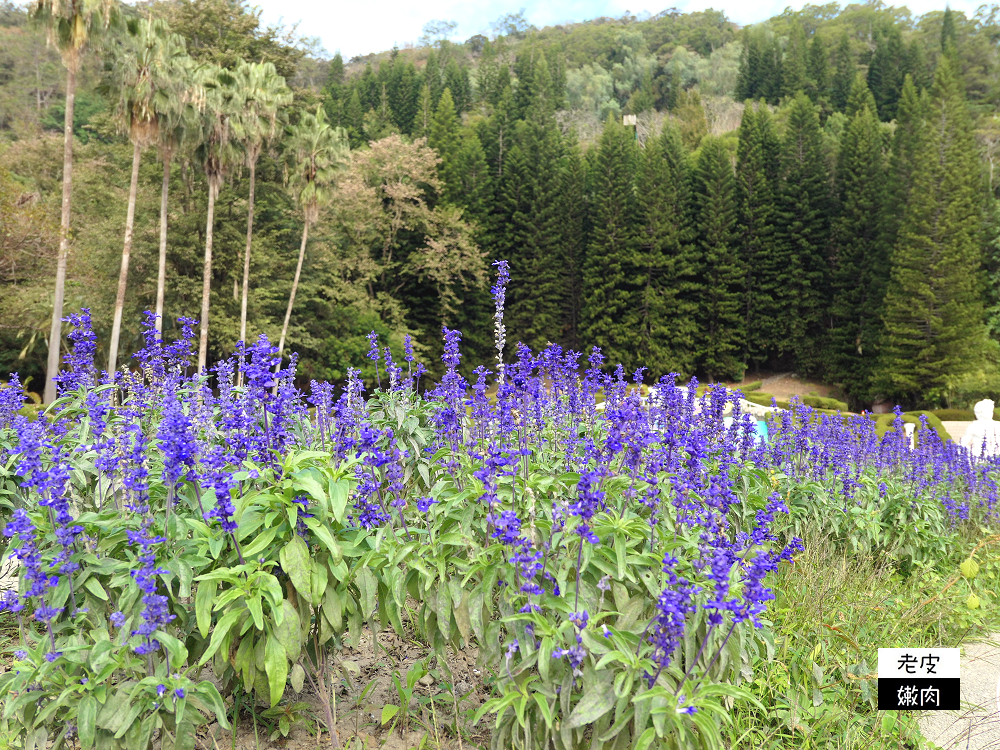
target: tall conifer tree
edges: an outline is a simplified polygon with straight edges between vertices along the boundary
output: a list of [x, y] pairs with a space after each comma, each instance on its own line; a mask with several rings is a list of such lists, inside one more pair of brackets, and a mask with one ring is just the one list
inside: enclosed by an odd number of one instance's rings
[[791, 97], [801, 90], [805, 92], [809, 87], [807, 42], [804, 29], [800, 23], [793, 23], [787, 46], [782, 63], [782, 92], [784, 96]]
[[966, 373], [977, 368], [985, 350], [986, 337], [981, 289], [979, 284], [982, 262], [980, 230], [982, 211], [976, 150], [963, 89], [952, 58], [947, 52], [939, 60], [929, 103], [926, 130], [913, 165], [912, 187], [892, 255], [892, 271], [885, 303], [885, 325], [881, 379], [885, 394], [904, 403], [943, 403], [951, 387]]
[[822, 370], [822, 352], [828, 302], [827, 275], [827, 260], [829, 236], [829, 182], [818, 115], [813, 103], [803, 94], [795, 97], [789, 109], [784, 145], [783, 176], [776, 218], [776, 251], [771, 259], [779, 264], [770, 269], [773, 286], [764, 290], [773, 306], [766, 314], [779, 323], [777, 339], [770, 342], [778, 354], [790, 354], [797, 369], [805, 373], [816, 373]]
[[881, 224], [886, 194], [886, 166], [881, 129], [873, 99], [858, 89], [868, 87], [859, 73], [851, 100], [861, 103], [842, 135], [837, 173], [838, 214], [832, 222], [833, 241], [831, 326], [829, 341], [830, 376], [840, 383], [853, 409], [866, 408], [874, 396], [874, 387], [882, 325], [881, 315], [886, 283], [889, 273], [888, 261], [881, 235]]
[[668, 122], [659, 138], [648, 141], [638, 165], [636, 194], [638, 203], [636, 277], [639, 281], [638, 308], [641, 342], [639, 360], [649, 368], [654, 379], [673, 371], [687, 377], [694, 373], [696, 341], [700, 336], [699, 314], [695, 283], [699, 265], [691, 214], [690, 178], [686, 154], [679, 131]]
[[609, 116], [602, 133], [591, 176], [593, 228], [582, 275], [583, 292], [582, 317], [583, 338], [586, 344], [600, 346], [608, 363], [622, 363], [629, 369], [636, 365], [639, 346], [635, 292], [635, 279], [629, 276], [635, 248], [635, 196], [633, 186], [636, 149], [633, 132]]
[[730, 157], [721, 141], [715, 137], [706, 137], [700, 150], [695, 180], [695, 202], [697, 212], [701, 260], [700, 287], [698, 291], [700, 332], [698, 357], [699, 367], [710, 382], [741, 377], [744, 367], [741, 356], [743, 345], [743, 275], [738, 254], [737, 209], [736, 184]]
[[758, 112], [753, 102], [746, 101], [739, 132], [736, 174], [740, 240], [739, 245], [745, 285], [743, 305], [743, 315], [746, 332], [743, 355], [745, 361], [759, 366], [766, 361], [770, 352], [769, 344], [778, 336], [773, 330], [777, 324], [761, 317], [761, 312], [775, 307], [765, 298], [766, 290], [782, 283], [782, 279], [769, 280], [762, 275], [766, 269], [775, 269], [775, 264], [768, 261], [767, 256], [774, 251], [774, 178], [768, 171], [770, 151], [774, 151], [774, 140], [767, 109], [762, 103]]
[[845, 32], [841, 37], [836, 54], [835, 70], [831, 84], [831, 103], [836, 111], [842, 111], [846, 106], [855, 75], [855, 65], [848, 36]]

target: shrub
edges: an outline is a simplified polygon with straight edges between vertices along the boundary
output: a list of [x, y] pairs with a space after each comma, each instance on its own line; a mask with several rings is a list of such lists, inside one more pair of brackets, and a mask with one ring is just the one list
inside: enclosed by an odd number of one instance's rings
[[758, 380], [753, 382], [741, 385], [737, 388], [745, 394], [750, 392], [759, 391], [763, 384], [763, 381]]
[[[920, 416], [926, 417], [927, 426], [934, 431], [942, 443], [947, 443], [951, 438], [938, 417], [931, 412], [925, 411], [905, 412], [901, 417], [905, 423], [916, 424], [918, 437], [923, 428]], [[894, 413], [877, 415], [876, 428], [876, 434], [881, 437], [891, 430], [896, 418]]]
[[849, 411], [848, 405], [844, 402], [831, 398], [812, 396], [805, 396], [800, 399], [805, 404], [815, 408], [833, 411], [841, 411], [845, 412]]
[[953, 409], [941, 409], [930, 412], [941, 421], [975, 421], [975, 415], [972, 410]]

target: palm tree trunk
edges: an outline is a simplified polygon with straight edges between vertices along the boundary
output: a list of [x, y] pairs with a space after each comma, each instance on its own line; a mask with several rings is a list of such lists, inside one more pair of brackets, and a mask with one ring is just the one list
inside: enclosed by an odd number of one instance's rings
[[281, 358], [296, 294], [300, 278], [307, 241], [309, 223], [307, 220], [304, 225], [299, 255], [295, 274], [289, 300], [279, 341], [278, 349], [279, 361], [276, 370], [280, 370], [281, 364], [280, 358]]
[[116, 369], [117, 357], [127, 282], [129, 263], [133, 240], [134, 219], [139, 167], [141, 159], [141, 147], [138, 140], [134, 144], [133, 159], [124, 242], [109, 350], [108, 373], [114, 373]]
[[206, 242], [203, 272], [203, 281], [200, 336], [198, 364], [198, 372], [202, 373], [205, 369], [207, 360], [208, 335], [212, 257], [213, 232], [215, 201], [218, 188], [214, 185], [214, 181], [209, 179], [209, 195], [206, 230]]
[[248, 282], [250, 266], [250, 259], [254, 210], [255, 184], [255, 160], [250, 160], [250, 176], [248, 206], [247, 231], [246, 247], [245, 251], [242, 288], [240, 341], [246, 342], [246, 328], [248, 297]]
[[44, 399], [45, 404], [52, 403], [56, 397], [55, 378], [59, 371], [61, 342], [61, 330], [68, 256], [72, 178], [73, 121], [74, 114], [76, 79], [76, 64], [70, 64], [67, 69], [64, 133], [64, 153], [60, 240], [57, 262], [52, 321], [50, 330]]
[[157, 333], [162, 335], [164, 299], [165, 295], [165, 276], [167, 233], [167, 216], [169, 184], [172, 156], [168, 154], [163, 161], [163, 178], [161, 194], [160, 221], [160, 235], [156, 306], [156, 327]]

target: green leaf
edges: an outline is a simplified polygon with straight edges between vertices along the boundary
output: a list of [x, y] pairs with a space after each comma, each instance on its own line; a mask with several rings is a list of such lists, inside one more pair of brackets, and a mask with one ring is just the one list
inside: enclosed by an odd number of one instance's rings
[[85, 581], [84, 586], [86, 589], [103, 601], [108, 601], [108, 595], [104, 588], [96, 578], [90, 577]]
[[290, 660], [297, 661], [301, 651], [301, 623], [298, 613], [289, 601], [283, 599], [281, 604], [283, 616], [281, 623], [273, 627], [273, 636], [281, 644]]
[[257, 593], [246, 600], [246, 605], [248, 610], [253, 618], [255, 626], [259, 630], [264, 630], [264, 625], [261, 594]]
[[310, 604], [314, 604], [311, 588], [312, 566], [307, 545], [302, 538], [296, 535], [282, 548], [279, 554], [279, 560], [282, 568], [292, 581], [295, 588]]
[[153, 637], [165, 647], [170, 656], [170, 666], [175, 670], [180, 670], [188, 659], [188, 650], [177, 638], [160, 630], [154, 633]]
[[270, 691], [271, 708], [276, 706], [280, 701], [285, 689], [288, 673], [288, 663], [285, 650], [276, 638], [268, 638], [265, 649], [265, 670], [267, 674]]
[[289, 677], [289, 681], [293, 689], [297, 694], [302, 692], [305, 676], [304, 669], [300, 663], [296, 663], [292, 668]]
[[79, 704], [77, 720], [77, 728], [82, 750], [90, 750], [94, 745], [96, 726], [97, 702], [93, 695], [88, 695], [83, 698]]
[[242, 550], [245, 559], [250, 560], [256, 558], [257, 554], [266, 548], [273, 540], [277, 532], [277, 528], [269, 528], [256, 537], [253, 542]]
[[573, 709], [566, 725], [570, 728], [577, 728], [594, 723], [602, 716], [614, 707], [615, 697], [613, 691], [605, 683], [598, 683], [591, 687]]
[[546, 726], [551, 729], [553, 725], [552, 720], [552, 712], [547, 699], [545, 696], [539, 693], [534, 693], [533, 698], [538, 705], [545, 719]]
[[303, 490], [313, 498], [322, 502], [326, 497], [326, 493], [318, 480], [308, 474], [307, 473], [297, 474], [293, 477], [294, 488]]
[[375, 607], [377, 599], [377, 580], [373, 572], [368, 567], [364, 567], [359, 570], [357, 578], [359, 590], [361, 597], [361, 611], [364, 618], [369, 619], [375, 611]]
[[400, 707], [392, 704], [383, 705], [381, 721], [383, 726], [389, 722], [397, 713], [400, 709]]
[[331, 533], [318, 518], [313, 517], [304, 519], [306, 525], [316, 536], [331, 553], [331, 560], [334, 565], [338, 565], [343, 560], [343, 552]]
[[213, 631], [210, 643], [208, 648], [202, 656], [199, 662], [199, 666], [205, 664], [215, 653], [221, 645], [223, 640], [230, 630], [240, 618], [242, 611], [234, 609], [226, 613], [220, 620]]
[[435, 610], [437, 617], [437, 626], [445, 640], [449, 642], [451, 635], [450, 625], [452, 612], [452, 601], [450, 591], [446, 580], [440, 580], [437, 594]]
[[198, 584], [195, 597], [195, 609], [198, 629], [203, 638], [207, 638], [211, 627], [212, 614], [217, 588], [217, 582], [213, 580], [211, 581], [203, 581]]
[[217, 721], [223, 729], [229, 729], [230, 727], [227, 717], [225, 704], [218, 690], [214, 684], [207, 680], [204, 680], [196, 685], [196, 692], [200, 696], [208, 699], [215, 711]]
[[330, 491], [329, 495], [330, 499], [332, 515], [337, 522], [342, 524], [344, 520], [350, 488], [349, 482], [341, 480], [339, 481], [330, 483]]

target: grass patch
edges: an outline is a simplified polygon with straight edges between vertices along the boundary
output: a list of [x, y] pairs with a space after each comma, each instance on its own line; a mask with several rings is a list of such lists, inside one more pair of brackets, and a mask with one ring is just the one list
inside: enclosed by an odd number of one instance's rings
[[[929, 747], [919, 732], [915, 714], [877, 711], [877, 648], [882, 647], [953, 647], [1000, 630], [995, 590], [1000, 576], [1000, 549], [984, 546], [975, 556], [981, 567], [975, 580], [967, 580], [958, 572], [959, 559], [945, 561], [934, 567], [917, 567], [911, 576], [901, 575], [892, 559], [838, 551], [824, 533], [814, 528], [807, 533], [804, 552], [797, 556], [795, 565], [781, 569], [769, 582], [776, 596], [768, 611], [774, 639], [773, 658], [756, 661], [750, 689], [767, 710], [735, 706], [730, 747], [751, 747], [761, 750], [828, 748], [832, 750], [914, 749]], [[991, 600], [973, 611], [965, 604], [970, 592]], [[971, 536], [963, 556], [976, 547]]]

